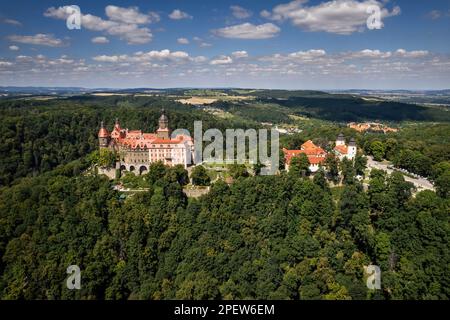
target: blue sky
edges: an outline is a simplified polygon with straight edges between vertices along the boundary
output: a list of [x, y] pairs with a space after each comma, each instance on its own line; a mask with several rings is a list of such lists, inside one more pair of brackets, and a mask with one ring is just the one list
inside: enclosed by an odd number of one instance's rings
[[[450, 0], [415, 1], [399, 0], [274, 1], [253, 0], [249, 1], [156, 1], [29, 1], [17, 0], [0, 3], [0, 85], [112, 87], [236, 87], [302, 89], [334, 89], [357, 88], [380, 89], [435, 89], [450, 88]], [[67, 5], [78, 5], [81, 10], [81, 30], [70, 30], [66, 27]], [[370, 5], [380, 8], [381, 29], [370, 30], [366, 22], [370, 14], [365, 11]]]

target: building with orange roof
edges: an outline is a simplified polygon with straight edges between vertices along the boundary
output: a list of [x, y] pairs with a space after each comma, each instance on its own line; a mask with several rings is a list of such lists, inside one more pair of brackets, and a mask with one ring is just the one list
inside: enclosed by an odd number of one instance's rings
[[194, 163], [194, 145], [193, 140], [189, 135], [183, 134], [177, 134], [170, 137], [169, 120], [163, 109], [161, 117], [159, 119], [159, 126], [156, 133], [145, 133], [140, 130], [130, 130], [121, 128], [120, 124], [117, 118], [113, 129], [110, 134], [102, 121], [98, 136], [100, 149], [108, 149], [116, 152], [120, 156], [116, 165], [119, 170], [134, 172], [136, 174], [141, 174], [149, 170], [150, 164], [155, 162], [160, 161], [169, 166], [182, 165], [186, 168], [190, 164]]
[[317, 172], [324, 162], [328, 153], [320, 147], [316, 145], [310, 140], [309, 140], [302, 144], [300, 150], [290, 150], [283, 148], [285, 159], [285, 167], [288, 172], [289, 168], [292, 158], [299, 156], [301, 154], [305, 154], [308, 159], [310, 164], [309, 169], [312, 173]]
[[[292, 158], [299, 156], [301, 154], [305, 154], [307, 157], [310, 164], [309, 168], [310, 172], [314, 173], [318, 171], [322, 165], [323, 167], [328, 153], [324, 149], [316, 145], [310, 140], [309, 140], [302, 144], [299, 150], [290, 150], [283, 148], [285, 159], [285, 167], [288, 172], [289, 168]], [[341, 161], [345, 158], [352, 160], [355, 158], [357, 152], [356, 141], [352, 138], [347, 146], [344, 135], [341, 133], [337, 138], [333, 151]]]
[[333, 150], [334, 152], [341, 161], [345, 158], [352, 160], [356, 157], [357, 152], [357, 148], [355, 140], [351, 138], [348, 145], [346, 143], [344, 135], [341, 132], [337, 138], [334, 149]]

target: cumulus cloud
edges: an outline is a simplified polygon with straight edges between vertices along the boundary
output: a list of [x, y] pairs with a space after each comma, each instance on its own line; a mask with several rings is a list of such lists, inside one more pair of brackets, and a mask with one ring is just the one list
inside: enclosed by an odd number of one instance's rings
[[[150, 29], [143, 26], [143, 25], [159, 21], [159, 15], [152, 12], [145, 14], [141, 13], [137, 7], [124, 8], [110, 5], [105, 8], [105, 12], [108, 18], [108, 21], [97, 16], [89, 14], [82, 14], [81, 19], [81, 27], [89, 30], [103, 32], [112, 36], [116, 36], [130, 44], [144, 44], [150, 42], [153, 36]], [[57, 19], [66, 20], [71, 11], [69, 6], [57, 7], [59, 8], [52, 7], [47, 9], [43, 16]]]
[[221, 56], [220, 56], [210, 62], [211, 65], [219, 65], [230, 64], [234, 61], [233, 60], [232, 58], [228, 56], [223, 55]]
[[5, 67], [12, 66], [13, 64], [13, 63], [6, 61], [0, 61], [0, 67]]
[[419, 50], [409, 51], [409, 52], [403, 49], [398, 49], [395, 53], [395, 55], [402, 57], [413, 58], [421, 58], [426, 56], [430, 53], [428, 51], [424, 50]]
[[376, 59], [401, 58], [421, 58], [427, 56], [430, 52], [423, 50], [418, 50], [408, 51], [403, 49], [399, 49], [394, 52], [388, 51], [382, 51], [377, 49], [371, 50], [373, 49], [364, 49], [364, 50], [353, 52], [349, 52], [341, 55], [346, 59], [362, 59], [366, 58], [371, 59]]
[[235, 58], [247, 58], [248, 56], [248, 55], [247, 51], [236, 51], [232, 53], [232, 56]]
[[159, 51], [154, 50], [147, 52], [137, 52], [133, 55], [102, 55], [93, 57], [93, 61], [104, 62], [110, 62], [114, 63], [121, 62], [125, 62], [138, 63], [154, 61], [169, 61], [176, 62], [187, 61], [191, 61], [196, 58], [191, 58], [187, 52], [181, 51], [175, 51], [173, 52], [167, 49]]
[[378, 50], [365, 49], [360, 51], [347, 54], [346, 58], [388, 58], [392, 56], [392, 53], [388, 51], [386, 52], [385, 52]]
[[296, 0], [285, 4], [277, 5], [270, 13], [266, 10], [260, 13], [262, 16], [275, 21], [283, 21], [288, 20], [294, 25], [306, 31], [317, 32], [325, 32], [346, 35], [363, 31], [367, 26], [367, 20], [370, 15], [367, 11], [370, 6], [379, 6], [382, 19], [400, 14], [400, 8], [397, 6], [390, 11], [384, 7], [387, 1], [367, 0], [362, 1], [352, 0], [337, 0], [325, 2], [314, 6], [309, 6], [305, 5], [309, 0]]
[[252, 16], [252, 12], [240, 6], [236, 5], [231, 5], [230, 8], [234, 17], [238, 19], [243, 19], [248, 18]]
[[189, 44], [189, 40], [186, 38], [178, 38], [177, 41], [179, 44], [183, 44], [185, 45]]
[[169, 18], [175, 20], [190, 19], [194, 18], [192, 16], [187, 13], [182, 11], [178, 9], [174, 9], [170, 15], [169, 13]]
[[[121, 86], [126, 81], [134, 86], [146, 85], [163, 82], [168, 78], [167, 86], [209, 85], [222, 86], [230, 85], [231, 81], [218, 84], [215, 80], [223, 81], [224, 77], [232, 77], [233, 85], [259, 86], [264, 83], [280, 86], [296, 85], [301, 82], [317, 88], [332, 87], [333, 83], [343, 87], [364, 86], [372, 83], [374, 87], [387, 81], [398, 81], [395, 83], [402, 85], [417, 81], [423, 85], [449, 83], [450, 55], [432, 53], [424, 50], [414, 50], [398, 49], [387, 51], [374, 48], [347, 52], [327, 52], [319, 47], [307, 50], [279, 53], [263, 56], [253, 56], [243, 50], [217, 56], [211, 59], [204, 56], [191, 56], [188, 52], [164, 50], [142, 51], [124, 54], [103, 54], [95, 56], [88, 61], [67, 56], [61, 56], [57, 58], [49, 58], [42, 55], [31, 56], [19, 55], [15, 58], [0, 59], [0, 82], [22, 81], [29, 84], [32, 78], [37, 82], [49, 79], [56, 84], [61, 84], [68, 79], [75, 79], [88, 82], [95, 86], [108, 86], [113, 80], [116, 86]], [[200, 78], [205, 81], [201, 83], [195, 82]], [[181, 83], [173, 79], [184, 79]]]
[[299, 59], [309, 59], [313, 58], [322, 57], [326, 55], [326, 51], [322, 49], [310, 49], [312, 50], [304, 51], [300, 51], [289, 54], [289, 57]]
[[110, 20], [115, 21], [122, 23], [129, 24], [147, 24], [161, 21], [160, 20], [160, 16], [154, 12], [149, 12], [148, 14], [144, 14], [140, 12], [138, 7], [133, 7], [125, 8], [112, 5], [108, 5], [105, 9], [106, 14]]
[[8, 37], [9, 40], [13, 42], [21, 43], [26, 44], [39, 45], [53, 47], [60, 47], [64, 45], [64, 42], [60, 39], [54, 37], [53, 35], [49, 34], [37, 34], [35, 35], [30, 35], [26, 36], [20, 35], [13, 35]]
[[109, 43], [109, 39], [103, 36], [98, 36], [100, 37], [95, 37], [91, 39], [91, 42], [95, 44], [105, 44]]
[[13, 45], [11, 46], [9, 46], [9, 50], [13, 51], [17, 51], [21, 49], [17, 46]]
[[214, 30], [213, 32], [218, 36], [226, 38], [247, 39], [265, 39], [272, 38], [278, 35], [281, 29], [272, 23], [268, 23], [259, 25], [254, 25], [250, 23], [245, 23], [241, 24]]

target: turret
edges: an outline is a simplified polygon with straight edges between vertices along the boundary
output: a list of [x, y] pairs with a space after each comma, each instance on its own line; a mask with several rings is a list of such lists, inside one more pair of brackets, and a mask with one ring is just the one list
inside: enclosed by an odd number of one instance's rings
[[110, 138], [110, 135], [108, 131], [104, 126], [104, 122], [102, 120], [101, 123], [100, 128], [98, 133], [99, 145], [100, 149], [108, 147]]
[[162, 113], [159, 119], [159, 127], [157, 131], [157, 134], [158, 138], [165, 139], [169, 139], [169, 127], [168, 122], [169, 122], [168, 118], [165, 113], [165, 111], [166, 110], [162, 109]]
[[337, 138], [336, 142], [336, 146], [346, 145], [345, 144], [345, 138], [343, 134], [341, 133], [340, 133]]
[[348, 149], [348, 153], [347, 157], [351, 160], [354, 159], [357, 153], [357, 147], [356, 142], [354, 138], [350, 138], [352, 139], [349, 142]]
[[119, 124], [119, 119], [117, 118], [116, 117], [115, 122], [114, 129], [118, 131], [119, 132], [121, 131], [120, 122]]

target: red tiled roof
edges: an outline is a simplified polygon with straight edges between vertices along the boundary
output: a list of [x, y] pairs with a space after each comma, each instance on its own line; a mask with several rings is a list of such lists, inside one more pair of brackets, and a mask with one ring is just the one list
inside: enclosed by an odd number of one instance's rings
[[158, 138], [154, 140], [151, 142], [154, 144], [178, 144], [182, 141], [179, 139], [166, 139]]
[[312, 164], [319, 164], [323, 163], [326, 159], [325, 157], [308, 157], [308, 159], [311, 165]]
[[283, 151], [285, 155], [285, 162], [289, 165], [293, 157], [295, 157], [301, 154], [306, 154], [310, 164], [319, 164], [324, 162], [325, 160], [326, 153], [322, 148], [318, 147], [314, 150], [310, 149], [306, 150], [291, 150], [283, 149]]
[[307, 155], [312, 155], [310, 156], [317, 155], [322, 155], [326, 154], [325, 150], [324, 150], [320, 147], [316, 145], [310, 140], [307, 140], [301, 147], [301, 149], [304, 150]]
[[348, 147], [345, 145], [339, 145], [334, 148], [334, 150], [343, 155], [348, 153]]

